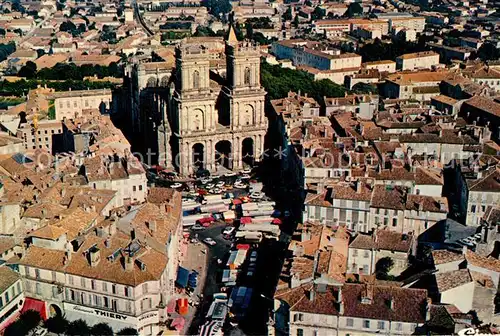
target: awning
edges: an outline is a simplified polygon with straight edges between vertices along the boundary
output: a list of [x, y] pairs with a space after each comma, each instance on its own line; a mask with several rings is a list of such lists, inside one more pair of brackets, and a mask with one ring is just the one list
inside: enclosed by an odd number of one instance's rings
[[176, 301], [175, 299], [171, 299], [168, 303], [166, 309], [167, 309], [167, 313], [174, 313], [176, 308]]
[[237, 244], [236, 247], [237, 250], [248, 250], [250, 249], [250, 245], [248, 244]]
[[179, 287], [184, 288], [187, 286], [189, 274], [189, 270], [186, 269], [180, 266], [179, 265], [177, 276], [176, 283]]
[[22, 310], [21, 308], [21, 313], [24, 313], [25, 311], [32, 310], [37, 311], [40, 315], [43, 320], [47, 320], [46, 307], [46, 303], [43, 301], [26, 297], [24, 303]]
[[250, 217], [243, 217], [240, 219], [240, 223], [243, 224], [247, 224], [252, 223], [252, 218]]
[[242, 201], [239, 199], [233, 199], [232, 202], [234, 205], [242, 204]]
[[183, 330], [185, 323], [185, 319], [182, 317], [177, 317], [173, 319], [170, 325], [171, 328], [175, 328], [178, 332], [179, 331]]
[[281, 219], [277, 218], [276, 218], [270, 223], [277, 225], [281, 225], [282, 223]]
[[221, 329], [222, 327], [220, 321], [209, 321], [211, 322], [207, 322], [201, 327], [199, 335], [202, 336], [207, 336], [218, 335], [218, 334], [222, 335]]
[[179, 314], [184, 315], [186, 315], [188, 312], [189, 308], [188, 299], [184, 298], [182, 298], [177, 300], [177, 305]]

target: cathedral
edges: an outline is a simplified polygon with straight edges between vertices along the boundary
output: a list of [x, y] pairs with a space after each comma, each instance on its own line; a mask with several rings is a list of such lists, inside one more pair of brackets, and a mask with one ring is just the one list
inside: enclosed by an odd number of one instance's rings
[[[175, 47], [175, 65], [164, 62], [137, 63], [129, 69], [131, 112], [133, 133], [142, 133], [152, 141], [145, 141], [146, 146], [158, 152], [157, 160], [160, 165], [174, 169], [181, 175], [187, 176], [201, 169], [212, 171], [219, 170], [223, 167], [230, 170], [239, 170], [250, 164], [262, 154], [268, 122], [264, 111], [265, 91], [260, 84], [260, 51], [258, 46], [248, 41], [238, 41], [232, 26], [225, 40], [214, 41], [215, 38], [191, 38], [185, 40]], [[221, 52], [217, 53], [217, 42], [221, 47]]]

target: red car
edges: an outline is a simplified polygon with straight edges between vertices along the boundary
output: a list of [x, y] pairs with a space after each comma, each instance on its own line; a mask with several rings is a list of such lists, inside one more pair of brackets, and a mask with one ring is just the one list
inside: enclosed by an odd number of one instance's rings
[[207, 227], [211, 225], [215, 220], [213, 217], [204, 217], [206, 218], [202, 218], [198, 220], [197, 219], [197, 223], [205, 227]]

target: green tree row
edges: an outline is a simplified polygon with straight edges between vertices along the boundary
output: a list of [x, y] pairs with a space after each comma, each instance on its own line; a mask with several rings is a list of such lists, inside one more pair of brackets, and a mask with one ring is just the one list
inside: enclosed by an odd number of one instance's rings
[[16, 51], [16, 47], [14, 42], [11, 42], [7, 44], [0, 44], [0, 62], [1, 62], [7, 59], [7, 57], [15, 51]]
[[319, 102], [323, 101], [323, 97], [340, 97], [345, 95], [346, 89], [342, 86], [334, 83], [327, 79], [319, 80], [315, 81], [311, 75], [303, 71], [283, 68], [278, 65], [271, 65], [265, 62], [261, 63], [261, 83], [268, 93], [268, 97], [271, 99], [277, 99], [286, 97], [289, 91], [305, 93], [314, 98]]
[[116, 87], [116, 84], [109, 82], [97, 82], [77, 80], [55, 81], [25, 80], [23, 79], [15, 82], [10, 82], [5, 80], [0, 82], [0, 92], [15, 96], [22, 96], [27, 94], [29, 90], [35, 89], [40, 85], [55, 89], [57, 91], [79, 90], [94, 89], [102, 89], [107, 88], [111, 89]]
[[105, 77], [115, 77], [119, 78], [123, 77], [123, 67], [114, 62], [113, 62], [108, 66], [95, 65], [87, 64], [78, 66], [73, 63], [57, 63], [53, 68], [45, 68], [38, 70], [36, 64], [33, 62], [29, 61], [18, 71], [18, 76], [27, 78], [28, 79], [53, 80], [65, 80], [69, 79], [74, 80], [82, 80], [86, 77], [91, 77], [96, 76], [101, 79]]

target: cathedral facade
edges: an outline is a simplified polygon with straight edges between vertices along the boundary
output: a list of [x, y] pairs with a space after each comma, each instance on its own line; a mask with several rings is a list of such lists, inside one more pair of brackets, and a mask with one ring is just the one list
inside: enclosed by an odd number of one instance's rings
[[248, 42], [238, 42], [233, 33], [231, 30], [225, 45], [226, 74], [222, 81], [211, 79], [209, 50], [200, 44], [182, 43], [176, 49], [176, 67], [175, 90], [171, 98], [171, 112], [168, 116], [171, 130], [171, 146], [173, 154], [174, 164], [182, 175], [190, 174], [201, 168], [213, 171], [223, 166], [228, 169], [237, 170], [243, 168], [244, 163], [250, 163], [262, 153], [267, 124], [264, 108], [265, 91], [260, 84], [260, 52], [258, 46]]
[[262, 155], [268, 122], [264, 109], [266, 92], [260, 84], [260, 51], [258, 46], [248, 41], [238, 41], [231, 27], [226, 41], [215, 38], [189, 38], [175, 47], [175, 63], [159, 62], [139, 62], [130, 66], [127, 71], [130, 88], [128, 95], [130, 110], [129, 116], [134, 135], [140, 134], [146, 147], [158, 152], [157, 161], [160, 165], [177, 170], [180, 175], [186, 176], [194, 173], [200, 169], [206, 169], [212, 172], [224, 168], [231, 170], [239, 170], [252, 163]]

